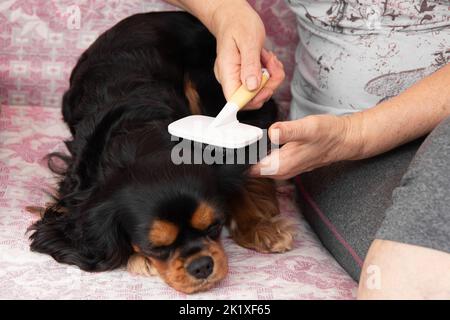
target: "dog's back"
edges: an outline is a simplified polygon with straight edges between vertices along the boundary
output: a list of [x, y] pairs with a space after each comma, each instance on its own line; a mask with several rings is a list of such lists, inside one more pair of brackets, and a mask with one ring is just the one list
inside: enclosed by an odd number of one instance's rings
[[[187, 225], [185, 221], [200, 208], [208, 208], [200, 212], [215, 213], [223, 225], [223, 219], [241, 221], [231, 230], [236, 241], [247, 247], [255, 248], [253, 241], [258, 224], [250, 222], [271, 219], [278, 211], [272, 183], [253, 183], [256, 187], [248, 187], [245, 171], [248, 165], [176, 165], [171, 158], [171, 150], [175, 144], [166, 130], [170, 122], [193, 113], [215, 116], [225, 102], [221, 87], [214, 77], [215, 39], [200, 22], [188, 14], [167, 12], [134, 15], [122, 21], [101, 35], [80, 58], [71, 75], [70, 86], [63, 99], [63, 116], [73, 136], [66, 143], [70, 155], [50, 154], [49, 166], [62, 175], [54, 204], [47, 207], [42, 219], [32, 225], [31, 250], [51, 254], [57, 261], [76, 265], [85, 270], [96, 271], [113, 269], [124, 264], [133, 252], [135, 243], [148, 241], [148, 231], [145, 227], [158, 218], [169, 219], [180, 231]], [[270, 101], [258, 110], [239, 113], [240, 120], [266, 129], [276, 118], [276, 106]], [[58, 170], [52, 163], [53, 156], [64, 160], [66, 167]], [[175, 243], [181, 246], [192, 244], [188, 238]], [[265, 205], [253, 205], [260, 202]]]
[[[101, 35], [81, 56], [70, 77], [70, 87], [63, 97], [63, 116], [71, 131], [73, 139], [65, 143], [74, 161], [69, 162], [69, 169], [60, 185], [59, 194], [71, 193], [76, 189], [83, 189], [102, 180], [109, 173], [99, 168], [109, 168], [126, 167], [134, 158], [141, 156], [138, 152], [147, 152], [151, 150], [155, 156], [159, 150], [168, 153], [173, 145], [166, 127], [171, 122], [194, 112], [215, 116], [226, 101], [213, 72], [215, 57], [215, 39], [197, 19], [187, 13], [177, 12], [138, 14], [125, 19]], [[266, 129], [276, 118], [276, 107], [270, 100], [262, 109], [239, 114], [241, 120]], [[134, 145], [133, 141], [138, 141], [139, 146]], [[77, 178], [69, 178], [75, 174]]]
[[[76, 125], [90, 117], [95, 124], [104, 114], [125, 103], [135, 108], [144, 105], [151, 109], [150, 118], [171, 120], [188, 114], [187, 103], [183, 86], [186, 74], [196, 77], [200, 76], [207, 79], [190, 79], [197, 82], [201, 80], [208, 85], [208, 90], [201, 92], [200, 96], [206, 98], [211, 91], [218, 91], [217, 82], [211, 80], [215, 48], [215, 41], [212, 35], [194, 18], [188, 14], [179, 12], [137, 14], [122, 21], [101, 35], [81, 56], [70, 77], [70, 89], [64, 94], [63, 107], [63, 115], [72, 132], [76, 134]], [[196, 89], [202, 91], [201, 87]]]

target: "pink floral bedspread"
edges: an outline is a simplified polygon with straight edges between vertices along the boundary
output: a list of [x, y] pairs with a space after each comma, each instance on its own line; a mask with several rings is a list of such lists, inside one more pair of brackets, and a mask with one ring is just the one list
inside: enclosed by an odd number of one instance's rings
[[[42, 205], [48, 200], [45, 191], [55, 185], [55, 178], [50, 173], [42, 159], [49, 151], [64, 150], [61, 140], [69, 134], [61, 121], [59, 108], [62, 95], [67, 87], [69, 75], [79, 55], [104, 31], [120, 20], [134, 13], [174, 9], [162, 1], [155, 0], [0, 0], [0, 101], [3, 105], [0, 110], [0, 299], [184, 299], [190, 298], [203, 299], [354, 299], [356, 285], [322, 246], [293, 204], [293, 189], [290, 185], [279, 187], [282, 213], [297, 218], [299, 235], [291, 252], [271, 255], [257, 253], [240, 247], [224, 235], [223, 241], [230, 260], [230, 273], [222, 283], [211, 291], [190, 296], [176, 292], [157, 278], [144, 278], [130, 275], [124, 269], [92, 275], [75, 267], [59, 264], [47, 256], [30, 252], [26, 229], [37, 218], [23, 209], [28, 205]], [[285, 115], [290, 99], [289, 83], [294, 65], [294, 51], [298, 40], [295, 28], [295, 18], [283, 0], [249, 0], [264, 20], [268, 37], [266, 46], [277, 54], [285, 65], [287, 78], [275, 97]]]
[[150, 278], [130, 275], [123, 269], [101, 273], [90, 273], [84, 272], [75, 267], [57, 263], [49, 256], [30, 251], [26, 230], [37, 217], [23, 209], [29, 205], [42, 205], [49, 199], [45, 192], [55, 185], [55, 177], [50, 173], [42, 159], [49, 151], [64, 150], [62, 139], [69, 134], [61, 120], [60, 110], [56, 108], [17, 106], [3, 106], [0, 111], [0, 299], [192, 299], [354, 299], [356, 285], [323, 247], [299, 213], [293, 201], [293, 189], [291, 185], [279, 186], [282, 214], [296, 218], [298, 222], [298, 234], [293, 251], [281, 254], [261, 254], [239, 247], [224, 234], [223, 240], [225, 249], [229, 257], [230, 270], [227, 278], [211, 291], [188, 296], [173, 290], [156, 277]]
[[[63, 91], [67, 88], [69, 75], [79, 56], [100, 34], [124, 18], [136, 13], [153, 11], [174, 10], [175, 8], [159, 0], [0, 0], [0, 103], [12, 105], [45, 106], [59, 107]], [[275, 96], [282, 107], [282, 114], [286, 115], [290, 97], [289, 84], [294, 66], [294, 53], [298, 39], [295, 26], [295, 17], [283, 0], [251, 0], [249, 1], [260, 14], [265, 23], [267, 36], [266, 47], [275, 52], [285, 66], [287, 77]]]

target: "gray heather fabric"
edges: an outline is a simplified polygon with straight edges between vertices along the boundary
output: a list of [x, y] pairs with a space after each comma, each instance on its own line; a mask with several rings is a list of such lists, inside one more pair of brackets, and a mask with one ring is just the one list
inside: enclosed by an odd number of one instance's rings
[[[309, 115], [322, 113], [340, 115], [366, 109], [399, 94], [416, 82], [450, 62], [450, 19], [447, 1], [437, 0], [287, 0], [288, 5], [296, 15], [300, 41], [296, 51], [296, 66], [291, 84], [292, 98], [290, 118], [297, 119]], [[371, 159], [337, 164], [301, 176], [302, 183], [337, 230], [346, 241], [337, 241], [336, 231], [329, 228], [329, 224], [308, 203], [308, 197], [299, 193], [303, 212], [326, 246], [355, 279], [359, 278], [360, 266], [375, 235], [382, 238], [426, 246], [448, 251], [450, 229], [449, 224], [450, 154], [448, 147], [450, 136], [444, 124], [426, 142], [403, 180], [401, 180], [420, 145], [418, 141]]]
[[392, 197], [393, 205], [387, 210], [385, 218], [375, 238], [391, 240], [430, 248], [450, 253], [450, 117], [434, 130], [421, 146], [413, 160], [399, 187], [395, 189]]
[[[341, 236], [363, 261], [373, 239], [377, 238], [428, 247], [444, 251], [450, 252], [450, 117], [432, 132], [420, 148], [422, 140], [418, 140], [376, 157], [359, 161], [339, 163], [301, 175], [301, 184]], [[299, 202], [302, 212], [325, 246], [356, 281], [358, 279], [362, 267], [320, 217], [301, 192], [299, 192]]]

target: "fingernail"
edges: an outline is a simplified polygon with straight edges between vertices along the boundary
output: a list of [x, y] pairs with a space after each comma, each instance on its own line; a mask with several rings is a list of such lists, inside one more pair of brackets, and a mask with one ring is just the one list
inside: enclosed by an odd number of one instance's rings
[[257, 80], [256, 76], [250, 76], [246, 78], [246, 85], [248, 90], [252, 91], [257, 89], [258, 83], [257, 85]]
[[281, 132], [280, 127], [276, 125], [272, 125], [269, 129], [269, 139], [273, 142], [278, 144], [281, 136]]
[[280, 124], [276, 122], [277, 123], [275, 123], [270, 126], [270, 129], [279, 129], [280, 125]]

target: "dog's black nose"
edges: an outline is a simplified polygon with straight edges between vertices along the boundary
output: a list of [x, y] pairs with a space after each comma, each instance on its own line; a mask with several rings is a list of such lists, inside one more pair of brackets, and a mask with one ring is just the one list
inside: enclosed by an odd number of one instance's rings
[[187, 271], [193, 276], [198, 279], [205, 279], [212, 273], [214, 265], [214, 263], [211, 257], [207, 256], [203, 256], [191, 262], [187, 268]]

